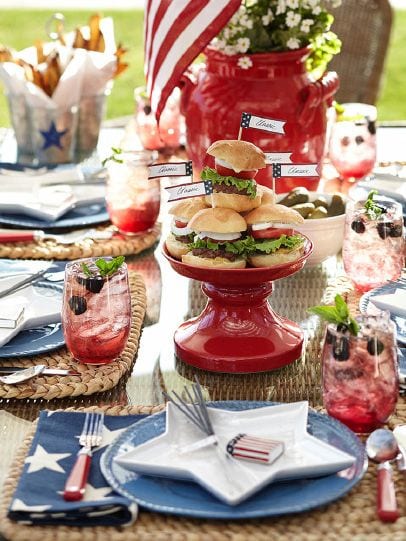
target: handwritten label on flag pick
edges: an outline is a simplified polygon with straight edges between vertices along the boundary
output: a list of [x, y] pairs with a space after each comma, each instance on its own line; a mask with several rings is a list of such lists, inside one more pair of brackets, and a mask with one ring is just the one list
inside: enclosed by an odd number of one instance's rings
[[292, 152], [265, 152], [265, 162], [268, 164], [278, 163], [283, 164], [288, 164], [292, 163], [291, 158]]
[[156, 178], [164, 177], [187, 176], [191, 176], [193, 172], [192, 165], [192, 161], [187, 161], [189, 162], [165, 163], [155, 164], [148, 167], [149, 172], [148, 177], [149, 179]]
[[267, 118], [257, 116], [250, 113], [243, 112], [241, 118], [241, 122], [240, 124], [241, 128], [252, 128], [275, 133], [285, 134], [284, 130], [284, 126], [287, 121], [283, 121]]
[[201, 181], [202, 182], [188, 183], [182, 184], [165, 188], [169, 193], [168, 202], [184, 199], [191, 198], [204, 195], [210, 195], [213, 191], [211, 180]]
[[274, 178], [287, 177], [318, 177], [317, 164], [272, 164], [273, 176]]

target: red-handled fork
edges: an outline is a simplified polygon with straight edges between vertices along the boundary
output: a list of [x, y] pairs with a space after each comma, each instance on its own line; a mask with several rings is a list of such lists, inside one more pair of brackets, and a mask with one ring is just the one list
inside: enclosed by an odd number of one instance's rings
[[79, 438], [79, 443], [82, 447], [77, 456], [76, 461], [66, 482], [63, 496], [66, 501], [77, 501], [82, 499], [85, 492], [85, 488], [90, 468], [92, 455], [92, 448], [101, 444], [104, 418], [104, 413], [86, 413], [85, 420], [81, 434]]

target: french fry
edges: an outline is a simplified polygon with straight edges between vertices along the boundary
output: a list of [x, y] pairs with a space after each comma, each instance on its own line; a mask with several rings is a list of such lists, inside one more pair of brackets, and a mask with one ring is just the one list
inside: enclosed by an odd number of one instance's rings
[[49, 55], [46, 62], [47, 66], [46, 70], [44, 70], [43, 74], [44, 80], [46, 81], [47, 91], [46, 89], [48, 95], [51, 96], [55, 90], [61, 76], [61, 71], [59, 63], [59, 56], [57, 52], [56, 52]]
[[97, 50], [99, 52], [105, 53], [105, 42], [104, 37], [101, 31], [100, 30], [98, 43]]
[[0, 62], [11, 62], [15, 61], [13, 53], [11, 49], [7, 47], [0, 44]]
[[100, 22], [101, 16], [98, 14], [90, 16], [88, 25], [89, 25], [90, 36], [88, 49], [94, 51], [98, 51], [98, 45], [101, 34], [100, 27]]
[[122, 63], [118, 61], [117, 63], [115, 72], [113, 76], [115, 78], [128, 68], [129, 64], [127, 63]]
[[79, 48], [88, 49], [89, 42], [84, 37], [79, 27], [75, 29], [75, 33], [74, 40], [72, 46], [74, 48]]

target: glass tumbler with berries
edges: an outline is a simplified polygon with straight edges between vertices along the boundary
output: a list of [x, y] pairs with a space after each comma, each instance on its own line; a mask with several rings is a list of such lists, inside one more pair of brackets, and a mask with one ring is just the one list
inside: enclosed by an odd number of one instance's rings
[[323, 402], [328, 414], [339, 420], [357, 433], [368, 433], [386, 422], [395, 409], [398, 395], [398, 375], [396, 351], [396, 337], [395, 326], [386, 311], [377, 316], [360, 316], [354, 319], [350, 314], [347, 305], [339, 294], [335, 299], [335, 306], [317, 306], [309, 310], [328, 321], [322, 353], [322, 380]]
[[350, 200], [347, 204], [344, 236], [342, 253], [345, 271], [359, 291], [364, 292], [400, 277], [404, 263], [403, 215], [401, 204], [389, 198], [378, 196], [377, 190], [371, 190], [365, 200], [357, 201]]
[[130, 331], [131, 321], [131, 303], [127, 267], [122, 256], [114, 258], [89, 258], [71, 262], [66, 265], [62, 310], [62, 324], [66, 345], [68, 349], [77, 361], [87, 364], [105, 364], [109, 363], [119, 356], [125, 348]]
[[347, 103], [336, 107], [337, 111], [336, 120], [331, 127], [328, 155], [331, 162], [334, 166], [339, 174], [342, 180], [348, 182], [354, 182], [369, 174], [372, 170], [375, 164], [376, 158], [376, 129], [375, 124], [377, 113], [375, 106], [359, 103]]

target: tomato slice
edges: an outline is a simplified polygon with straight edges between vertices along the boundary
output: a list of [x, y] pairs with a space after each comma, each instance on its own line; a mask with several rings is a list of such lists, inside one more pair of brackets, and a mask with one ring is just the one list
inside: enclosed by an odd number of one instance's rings
[[283, 235], [290, 236], [294, 234], [294, 230], [290, 228], [267, 228], [269, 229], [257, 230], [252, 230], [251, 233], [252, 237], [256, 239], [267, 239], [278, 238]]
[[184, 228], [187, 227], [187, 223], [175, 219], [174, 222], [176, 227], [180, 228]]
[[230, 168], [228, 168], [216, 163], [215, 168], [219, 175], [226, 176], [232, 176], [236, 178], [245, 179], [253, 179], [257, 173], [258, 169], [252, 170], [244, 170], [237, 173], [237, 172]]

